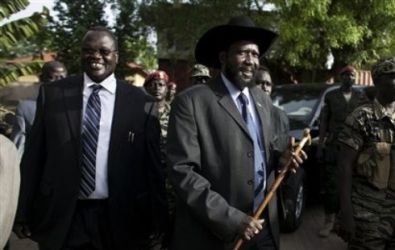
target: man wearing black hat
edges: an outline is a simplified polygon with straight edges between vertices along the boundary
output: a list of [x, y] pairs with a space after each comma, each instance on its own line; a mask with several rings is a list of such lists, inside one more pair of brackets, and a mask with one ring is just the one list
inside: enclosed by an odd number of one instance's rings
[[[170, 117], [168, 136], [168, 157], [171, 168], [171, 176], [177, 195], [176, 218], [172, 249], [206, 249], [231, 249], [237, 237], [241, 237], [247, 241], [244, 249], [279, 249], [279, 235], [276, 210], [276, 199], [272, 200], [262, 219], [256, 220], [250, 216], [256, 209], [264, 198], [267, 188], [274, 179], [274, 173], [272, 163], [273, 155], [271, 143], [273, 135], [270, 123], [271, 107], [270, 98], [257, 88], [253, 88], [255, 73], [259, 65], [259, 54], [266, 51], [276, 36], [273, 32], [255, 26], [248, 17], [235, 17], [228, 24], [212, 28], [201, 37], [195, 49], [195, 56], [198, 62], [207, 66], [220, 69], [221, 74], [204, 85], [193, 86], [180, 94], [174, 100]], [[292, 158], [297, 166], [303, 160], [299, 158]]]

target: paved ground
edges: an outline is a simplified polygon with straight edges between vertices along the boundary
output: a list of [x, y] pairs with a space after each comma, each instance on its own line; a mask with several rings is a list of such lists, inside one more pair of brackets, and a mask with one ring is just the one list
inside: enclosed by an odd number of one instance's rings
[[323, 209], [319, 206], [312, 207], [307, 207], [303, 218], [303, 222], [300, 228], [296, 232], [288, 234], [282, 234], [280, 240], [281, 238], [281, 250], [344, 250], [348, 249], [346, 243], [343, 241], [333, 233], [327, 238], [322, 238], [318, 236], [318, 232], [324, 220], [324, 213]]
[[36, 244], [33, 241], [25, 239], [23, 240], [19, 240], [13, 233], [11, 236], [10, 246], [10, 250], [38, 250], [38, 248]]
[[[336, 235], [332, 234], [328, 238], [324, 239], [319, 237], [317, 233], [323, 221], [324, 215], [322, 208], [319, 206], [315, 206], [311, 207], [307, 207], [304, 215], [303, 222], [301, 226], [296, 232], [288, 234], [281, 234], [281, 250], [346, 250], [346, 244], [339, 238]], [[19, 240], [13, 234], [11, 241], [11, 250], [38, 250], [37, 246], [32, 241], [28, 240]]]

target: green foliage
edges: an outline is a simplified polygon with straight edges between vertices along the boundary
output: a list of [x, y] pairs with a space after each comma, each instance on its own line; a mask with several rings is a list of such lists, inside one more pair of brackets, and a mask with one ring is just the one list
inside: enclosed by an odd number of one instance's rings
[[4, 61], [0, 61], [0, 86], [4, 86], [11, 82], [13, 82], [17, 81], [20, 76], [36, 74], [41, 71], [44, 62], [39, 60], [38, 60], [28, 63], [19, 63], [15, 64], [5, 63]]
[[139, 4], [134, 0], [118, 0], [111, 4], [111, 9], [116, 13], [115, 34], [118, 40], [119, 50], [118, 52], [120, 56], [117, 68], [117, 76], [123, 78], [129, 74], [130, 70], [127, 66], [127, 62], [134, 62], [139, 64], [146, 68], [151, 69], [156, 68], [156, 58], [154, 48], [147, 42], [148, 31], [143, 24], [138, 12], [139, 8]]
[[[326, 70], [327, 57], [332, 54], [334, 58], [334, 68], [350, 63], [363, 68], [367, 68], [380, 57], [394, 54], [395, 50], [394, 28], [395, 22], [395, 0], [350, 0], [346, 1], [340, 0], [233, 0], [226, 1], [210, 0], [192, 0], [186, 1], [178, 0], [143, 0], [142, 17], [145, 22], [164, 34], [165, 40], [175, 43], [180, 43], [190, 49], [189, 60], [193, 61], [193, 49], [199, 37], [212, 26], [225, 23], [232, 16], [243, 14], [252, 17], [259, 26], [269, 28], [279, 33], [279, 37], [271, 50], [266, 56], [270, 62], [278, 67], [300, 71]], [[270, 10], [265, 10], [266, 3], [275, 6]], [[312, 75], [317, 75], [313, 71]]]
[[288, 1], [275, 0], [269, 1], [275, 5], [275, 10], [279, 17], [278, 29], [280, 34], [278, 47], [283, 49], [276, 52], [276, 60], [285, 60], [290, 66], [308, 69], [323, 69], [328, 55], [332, 53], [335, 59], [335, 67], [346, 63], [350, 63], [361, 67], [365, 67], [384, 55], [394, 52], [395, 45], [393, 41], [395, 14], [395, 2], [390, 0], [374, 1], [351, 0], [347, 1], [333, 0], [294, 0]]
[[[39, 32], [41, 28], [46, 22], [46, 18], [48, 14], [48, 10], [44, 8], [44, 10], [40, 13], [35, 13], [30, 17], [25, 18], [10, 22], [6, 22], [0, 26], [0, 54], [6, 54], [6, 52], [12, 48], [16, 47]], [[5, 59], [0, 59], [0, 86], [4, 86], [10, 82], [17, 80], [19, 76], [40, 72], [41, 62], [35, 61], [31, 63], [19, 64], [16, 63], [12, 64], [6, 62]], [[26, 0], [4, 0], [0, 2], [0, 21], [4, 21], [4, 19], [9, 17], [13, 14], [23, 10], [30, 3]]]
[[7, 18], [13, 14], [20, 11], [24, 9], [28, 6], [29, 2], [28, 0], [16, 0], [10, 1], [7, 0], [0, 2], [0, 21], [4, 19], [5, 18]]
[[15, 46], [21, 40], [25, 40], [39, 32], [41, 27], [45, 24], [46, 20], [45, 16], [48, 14], [48, 10], [44, 9], [42, 13], [34, 13], [31, 17], [17, 20], [12, 22], [6, 23], [0, 27], [0, 34], [2, 34], [0, 38], [0, 50], [7, 50]]

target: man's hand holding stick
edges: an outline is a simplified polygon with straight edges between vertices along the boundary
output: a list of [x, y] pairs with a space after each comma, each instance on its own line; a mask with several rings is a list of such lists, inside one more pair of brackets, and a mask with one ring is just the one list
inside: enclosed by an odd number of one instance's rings
[[[291, 170], [291, 171], [296, 172], [295, 168], [299, 167], [299, 165], [303, 162], [302, 158], [307, 160], [307, 156], [302, 149], [307, 144], [311, 144], [310, 130], [307, 127], [304, 131], [302, 140], [299, 143], [295, 150], [296, 151], [288, 150], [291, 152], [282, 157], [283, 166], [280, 171], [279, 174], [272, 185], [264, 200], [260, 205], [256, 211], [253, 217], [255, 220], [259, 220], [260, 216], [271, 200], [274, 194], [282, 182], [287, 173]], [[244, 238], [239, 238], [234, 246], [233, 250], [239, 250], [244, 242]], [[294, 138], [292, 138], [291, 147], [292, 149], [294, 142]]]

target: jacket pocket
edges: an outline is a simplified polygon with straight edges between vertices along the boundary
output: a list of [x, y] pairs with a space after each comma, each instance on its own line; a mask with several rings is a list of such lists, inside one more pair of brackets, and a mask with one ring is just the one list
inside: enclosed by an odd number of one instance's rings
[[372, 146], [361, 152], [358, 158], [356, 169], [356, 173], [367, 178], [370, 183], [374, 186], [380, 189], [388, 188], [389, 179], [390, 175], [391, 161], [391, 144], [384, 142], [378, 142], [372, 144]]

